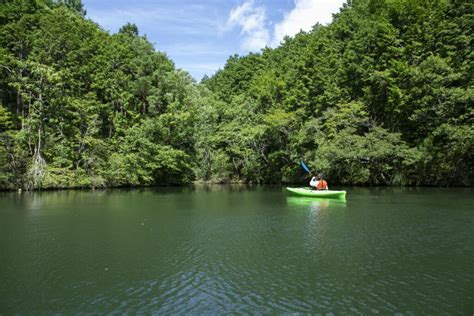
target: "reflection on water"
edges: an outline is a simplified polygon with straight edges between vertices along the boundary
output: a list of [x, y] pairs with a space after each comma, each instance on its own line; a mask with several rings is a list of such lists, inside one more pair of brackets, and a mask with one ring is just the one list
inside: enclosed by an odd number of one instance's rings
[[290, 206], [299, 206], [306, 207], [312, 210], [323, 210], [336, 207], [337, 208], [346, 207], [346, 198], [323, 198], [303, 197], [287, 196], [287, 204]]

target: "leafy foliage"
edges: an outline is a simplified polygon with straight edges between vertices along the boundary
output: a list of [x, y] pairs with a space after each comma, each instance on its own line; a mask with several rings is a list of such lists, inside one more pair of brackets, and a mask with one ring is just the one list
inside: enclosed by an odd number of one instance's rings
[[[347, 2], [328, 26], [315, 25], [311, 32], [298, 34], [293, 38], [286, 38], [280, 47], [243, 57], [232, 57], [223, 69], [203, 83], [223, 101], [250, 114], [248, 128], [241, 123], [233, 127], [234, 139], [245, 137], [247, 142], [235, 144], [232, 153], [251, 149], [245, 156], [251, 157], [260, 152], [260, 160], [253, 159], [253, 176], [258, 175], [262, 164], [272, 171], [261, 175], [256, 181], [297, 181], [302, 173], [296, 166], [300, 158], [305, 159], [313, 169], [325, 172], [333, 183], [345, 183], [387, 185], [393, 184], [472, 185], [472, 131], [473, 121], [472, 102], [472, 19], [474, 5], [468, 1], [353, 0]], [[270, 121], [258, 119], [276, 112], [281, 116], [292, 115], [291, 123], [286, 124], [285, 134], [272, 129]], [[256, 127], [267, 132], [248, 134]], [[263, 150], [252, 149], [252, 142], [257, 142]], [[270, 163], [269, 157], [277, 157], [278, 163]], [[245, 104], [254, 104], [251, 111], [246, 110]], [[233, 122], [240, 122], [239, 114], [234, 117]], [[248, 179], [245, 174], [237, 173], [241, 178]], [[245, 72], [250, 65], [253, 71]]]
[[474, 4], [466, 0], [425, 1], [421, 0], [355, 0], [347, 1], [329, 26], [315, 25], [310, 32], [301, 32], [292, 38], [287, 37], [277, 49], [268, 48], [245, 56], [231, 56], [222, 70], [198, 84], [185, 72], [175, 69], [173, 62], [163, 53], [156, 51], [133, 23], [126, 23], [117, 34], [108, 34], [94, 23], [84, 18], [85, 10], [80, 0], [6, 0], [0, 7], [0, 189], [133, 186], [187, 183], [194, 180], [225, 182], [234, 181], [275, 183], [303, 181], [305, 175], [297, 165], [303, 158], [313, 170], [324, 172], [332, 184], [408, 185], [473, 185], [473, 88], [472, 20]]

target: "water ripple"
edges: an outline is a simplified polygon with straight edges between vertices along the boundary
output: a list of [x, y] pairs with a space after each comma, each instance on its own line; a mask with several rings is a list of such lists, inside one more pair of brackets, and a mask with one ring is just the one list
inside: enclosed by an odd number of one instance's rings
[[[0, 231], [0, 275], [4, 285], [0, 285], [0, 313], [131, 314], [226, 314], [230, 313], [255, 314], [408, 314], [466, 314], [472, 309], [474, 273], [472, 269], [474, 244], [472, 234], [473, 215], [467, 202], [462, 200], [456, 209], [440, 200], [433, 206], [424, 199], [408, 196], [402, 203], [390, 193], [353, 193], [351, 198], [343, 202], [288, 199], [279, 191], [235, 190], [231, 191], [180, 192], [117, 194], [106, 195], [92, 204], [86, 195], [62, 197], [56, 196], [47, 203], [36, 197], [29, 217], [18, 213], [4, 217], [13, 228]], [[72, 199], [73, 211], [65, 212]]]

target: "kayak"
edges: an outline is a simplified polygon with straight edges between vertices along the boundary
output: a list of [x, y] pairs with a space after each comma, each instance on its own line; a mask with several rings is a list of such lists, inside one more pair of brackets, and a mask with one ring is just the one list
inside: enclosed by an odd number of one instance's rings
[[296, 195], [310, 197], [314, 197], [335, 198], [344, 198], [346, 194], [346, 191], [323, 190], [316, 190], [308, 188], [293, 188], [287, 187], [287, 190], [292, 193]]
[[296, 195], [308, 197], [313, 197], [334, 198], [345, 198], [346, 192], [346, 191], [323, 190], [316, 190], [308, 188], [293, 188], [287, 187], [286, 189], [290, 192]]

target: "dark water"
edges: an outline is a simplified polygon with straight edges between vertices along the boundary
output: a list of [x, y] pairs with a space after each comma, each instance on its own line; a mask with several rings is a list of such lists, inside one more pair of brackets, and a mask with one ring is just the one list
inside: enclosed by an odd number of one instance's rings
[[170, 188], [128, 191], [114, 190], [99, 192], [70, 191], [31, 193], [5, 193], [0, 195], [0, 314], [104, 313], [119, 312], [172, 314], [247, 313], [380, 314], [472, 315], [474, 308], [474, 189], [348, 189], [347, 201], [288, 197], [282, 187], [236, 187], [214, 186], [205, 188]]

